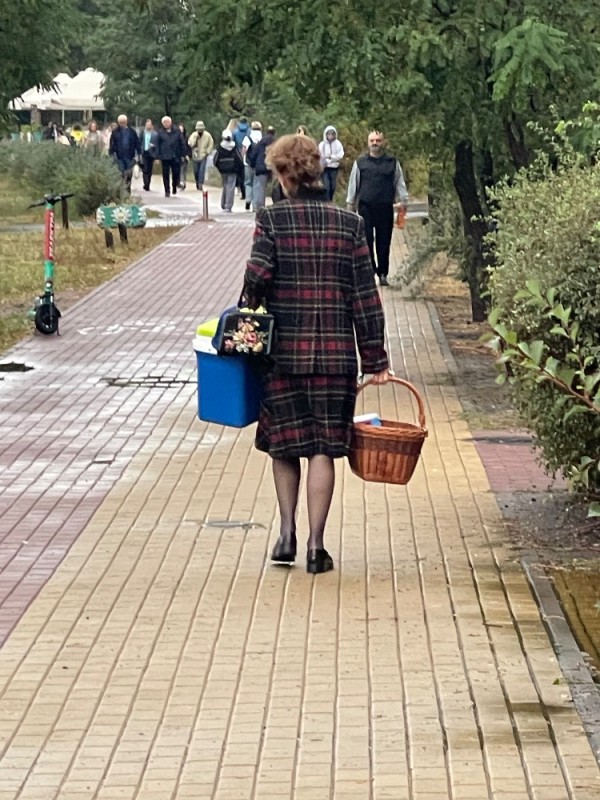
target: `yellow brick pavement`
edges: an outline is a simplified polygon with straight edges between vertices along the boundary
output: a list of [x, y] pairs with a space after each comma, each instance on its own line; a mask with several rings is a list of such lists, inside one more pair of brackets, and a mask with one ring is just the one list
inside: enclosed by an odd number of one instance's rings
[[[195, 420], [195, 397], [170, 409], [0, 650], [0, 800], [114, 800], [118, 798], [226, 800], [596, 800], [600, 795], [600, 773], [566, 686], [554, 684], [561, 673], [522, 570], [506, 552], [501, 518], [465, 422], [426, 306], [386, 290], [388, 336], [395, 369], [423, 390], [431, 432], [422, 459], [409, 488], [362, 484], [341, 461], [327, 538], [337, 571], [313, 578], [303, 571], [272, 568], [266, 559], [276, 532], [276, 504], [267, 459], [252, 448], [252, 430], [221, 429]], [[364, 409], [380, 407], [385, 416], [408, 419], [415, 413], [405, 391], [388, 386], [365, 391]], [[202, 527], [206, 521], [254, 520], [255, 528]], [[305, 506], [301, 506], [299, 530], [306, 530]]]

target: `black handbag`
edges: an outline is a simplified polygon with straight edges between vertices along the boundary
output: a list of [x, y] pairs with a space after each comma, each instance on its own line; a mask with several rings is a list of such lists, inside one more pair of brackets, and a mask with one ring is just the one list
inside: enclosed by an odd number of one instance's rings
[[213, 343], [218, 355], [225, 356], [248, 356], [253, 358], [268, 356], [272, 350], [274, 335], [274, 317], [270, 313], [241, 309], [237, 306], [225, 310], [220, 317]]

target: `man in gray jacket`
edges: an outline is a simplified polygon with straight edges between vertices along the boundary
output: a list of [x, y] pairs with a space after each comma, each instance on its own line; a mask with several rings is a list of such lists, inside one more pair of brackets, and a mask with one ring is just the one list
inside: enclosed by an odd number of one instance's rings
[[348, 210], [357, 210], [364, 220], [366, 237], [374, 270], [379, 277], [380, 286], [388, 286], [389, 258], [394, 222], [394, 203], [400, 202], [405, 208], [408, 203], [408, 195], [401, 166], [395, 158], [385, 153], [385, 142], [383, 134], [378, 131], [372, 131], [368, 137], [368, 151], [356, 160], [351, 171], [346, 202]]

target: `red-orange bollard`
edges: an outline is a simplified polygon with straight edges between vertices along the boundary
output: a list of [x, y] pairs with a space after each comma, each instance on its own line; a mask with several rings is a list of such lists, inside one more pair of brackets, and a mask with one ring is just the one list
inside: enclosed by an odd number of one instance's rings
[[404, 228], [405, 226], [406, 216], [407, 212], [405, 206], [400, 206], [397, 211], [396, 222], [396, 226], [400, 228]]

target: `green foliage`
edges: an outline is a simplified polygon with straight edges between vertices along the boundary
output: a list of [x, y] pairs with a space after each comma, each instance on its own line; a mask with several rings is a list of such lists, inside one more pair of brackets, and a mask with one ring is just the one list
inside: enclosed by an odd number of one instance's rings
[[50, 86], [54, 76], [63, 65], [68, 55], [70, 45], [76, 38], [79, 30], [80, 18], [76, 11], [72, 0], [13, 0], [0, 4], [0, 74], [2, 78], [0, 85], [0, 118], [6, 120], [8, 116], [6, 109], [11, 100], [35, 85]]
[[590, 1], [571, 6], [560, 0], [537, 0], [508, 4], [503, 0], [438, 0], [434, 3], [414, 0], [379, 7], [357, 0], [334, 3], [329, 0], [313, 0], [309, 3], [282, 4], [279, 0], [202, 1], [201, 12], [194, 15], [181, 74], [187, 102], [200, 102], [204, 91], [221, 92], [223, 83], [252, 87], [260, 96], [273, 77], [304, 105], [320, 111], [337, 106], [342, 114], [327, 121], [383, 128], [401, 159], [417, 156], [446, 163], [451, 168], [463, 216], [463, 267], [474, 296], [473, 309], [480, 309], [479, 284], [485, 274], [486, 256], [482, 241], [485, 235], [486, 189], [502, 177], [528, 165], [540, 141], [535, 127], [528, 127], [528, 121], [549, 122], [549, 107], [554, 102], [562, 115], [570, 116], [598, 88], [597, 61], [600, 38], [595, 7]]
[[30, 188], [32, 199], [49, 192], [75, 192], [75, 208], [82, 215], [91, 215], [101, 203], [120, 202], [123, 198], [123, 188], [120, 174], [112, 159], [96, 155], [91, 152], [48, 142], [34, 144], [15, 142], [0, 145], [0, 169], [22, 185]]
[[499, 380], [506, 380], [504, 369], [507, 364], [517, 407], [525, 424], [534, 432], [544, 462], [550, 471], [563, 473], [578, 488], [600, 492], [600, 251], [600, 166], [591, 166], [567, 148], [557, 163], [541, 156], [528, 172], [519, 173], [511, 183], [504, 183], [492, 193], [497, 229], [491, 238], [497, 264], [490, 277], [490, 290], [495, 308], [489, 320], [496, 336], [492, 341], [502, 371]]
[[115, 164], [111, 159], [76, 149], [69, 160], [57, 172], [56, 181], [65, 191], [75, 193], [75, 206], [79, 214], [83, 216], [92, 216], [100, 205], [113, 202], [122, 202], [125, 198], [122, 178]]
[[569, 56], [573, 46], [568, 44], [568, 37], [565, 31], [550, 26], [531, 18], [526, 18], [522, 23], [512, 28], [494, 44], [492, 71], [489, 81], [493, 86], [493, 100], [502, 100], [513, 97], [517, 93], [529, 94], [558, 76], [565, 71], [565, 61]]
[[[141, 116], [184, 115], [186, 110], [181, 105], [181, 97], [184, 85], [181, 81], [181, 67], [185, 56], [184, 47], [189, 41], [189, 32], [192, 15], [191, 4], [178, 0], [155, 0], [149, 8], [135, 9], [131, 3], [120, 0], [107, 0], [102, 5], [100, 14], [94, 17], [94, 31], [89, 37], [86, 49], [89, 63], [107, 75], [104, 96], [108, 105], [115, 113], [137, 114]], [[187, 78], [201, 87], [204, 75], [200, 72]]]

